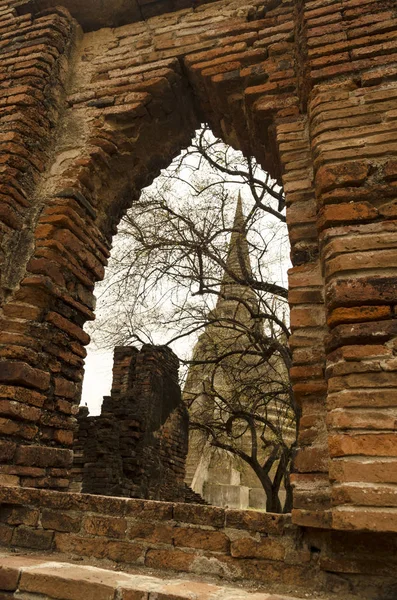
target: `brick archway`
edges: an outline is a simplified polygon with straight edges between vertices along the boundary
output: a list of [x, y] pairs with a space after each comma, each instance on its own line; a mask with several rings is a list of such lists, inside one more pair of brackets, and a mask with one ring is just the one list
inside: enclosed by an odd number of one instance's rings
[[[93, 285], [101, 278], [116, 225], [134, 196], [188, 143], [199, 120], [205, 118], [225, 141], [253, 156], [284, 184], [294, 269], [289, 273], [295, 393], [303, 408], [297, 463], [294, 522], [311, 527], [396, 531], [397, 519], [391, 484], [395, 483], [395, 349], [396, 329], [392, 311], [395, 300], [395, 152], [396, 90], [393, 71], [382, 52], [378, 62], [376, 41], [361, 41], [373, 14], [361, 15], [353, 0], [341, 11], [337, 3], [318, 8], [312, 3], [277, 2], [266, 9], [257, 1], [247, 8], [240, 2], [227, 0], [120, 26], [82, 34], [67, 10], [26, 3], [18, 6], [10, 0], [5, 9], [4, 26], [12, 32], [4, 37], [2, 76], [7, 85], [0, 108], [5, 130], [2, 139], [2, 169], [7, 187], [2, 186], [3, 250], [5, 267], [2, 282], [4, 294], [1, 369], [3, 483], [64, 489], [68, 483], [74, 407], [79, 398], [86, 336], [81, 327], [94, 311]], [[378, 35], [391, 30], [397, 16], [374, 1]], [[18, 33], [23, 31], [26, 41], [20, 43]]]

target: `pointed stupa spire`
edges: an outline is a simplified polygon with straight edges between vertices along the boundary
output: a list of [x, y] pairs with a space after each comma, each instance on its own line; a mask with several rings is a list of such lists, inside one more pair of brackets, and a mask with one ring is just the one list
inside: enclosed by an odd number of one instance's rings
[[236, 282], [235, 276], [243, 281], [252, 276], [249, 252], [249, 248], [246, 235], [246, 220], [243, 211], [241, 193], [239, 192], [237, 201], [232, 233], [230, 239], [225, 272], [222, 281], [222, 291], [225, 291], [225, 286], [236, 285], [242, 285]]

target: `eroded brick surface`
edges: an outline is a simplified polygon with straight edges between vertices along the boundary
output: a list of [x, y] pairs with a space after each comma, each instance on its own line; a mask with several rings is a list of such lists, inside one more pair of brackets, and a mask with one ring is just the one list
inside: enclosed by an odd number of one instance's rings
[[[294, 522], [307, 527], [396, 533], [397, 515], [393, 491], [396, 468], [394, 447], [396, 400], [396, 180], [397, 59], [395, 50], [397, 23], [395, 4], [389, 0], [353, 0], [249, 2], [221, 0], [141, 19], [131, 19], [118, 27], [82, 32], [64, 7], [41, 9], [40, 4], [0, 0], [0, 165], [1, 277], [0, 392], [1, 484], [67, 489], [70, 480], [71, 450], [87, 337], [82, 328], [85, 320], [93, 318], [95, 281], [102, 279], [116, 225], [133, 198], [189, 141], [200, 120], [207, 120], [217, 135], [256, 159], [285, 187], [292, 262], [290, 281], [294, 392], [302, 409], [296, 465]], [[361, 573], [369, 570], [346, 558], [344, 563], [335, 556], [319, 563], [331, 571]], [[5, 524], [4, 535], [7, 539], [11, 525]], [[158, 1], [145, 6], [159, 9]]]

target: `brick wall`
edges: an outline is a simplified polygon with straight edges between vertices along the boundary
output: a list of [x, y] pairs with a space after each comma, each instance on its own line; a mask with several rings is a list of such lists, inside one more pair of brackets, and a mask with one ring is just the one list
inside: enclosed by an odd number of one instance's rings
[[185, 464], [188, 442], [188, 413], [182, 401], [178, 380], [178, 359], [168, 348], [145, 345], [140, 351], [132, 347], [117, 347], [114, 352], [113, 379], [111, 396], [104, 399], [100, 416], [89, 417], [87, 409], [80, 409], [74, 444], [74, 460], [72, 482], [72, 490], [95, 494], [133, 497], [173, 501], [185, 501]]
[[396, 590], [396, 567], [395, 538], [392, 534], [329, 532], [302, 529], [291, 524], [291, 515], [279, 515], [188, 504], [159, 502], [148, 500], [117, 498], [51, 491], [2, 487], [0, 491], [0, 547], [42, 552], [53, 552], [56, 560], [96, 560], [98, 565], [113, 566], [119, 571], [135, 566], [209, 576], [237, 582], [247, 580], [269, 591], [275, 583], [278, 591], [292, 592], [295, 596], [319, 596], [320, 592], [335, 593], [335, 598], [359, 598], [363, 600], [394, 599]]
[[118, 221], [135, 196], [189, 142], [194, 129], [203, 118], [227, 142], [253, 156], [285, 186], [293, 266], [290, 277], [294, 391], [302, 407], [293, 519], [300, 525], [349, 529], [397, 531], [396, 483], [396, 344], [395, 295], [396, 147], [395, 143], [397, 58], [393, 48], [397, 30], [396, 3], [386, 0], [279, 1], [265, 5], [258, 1], [223, 0], [81, 35], [77, 25], [63, 8], [39, 13], [40, 4], [15, 9], [12, 1], [0, 0], [0, 70], [1, 168], [6, 186], [1, 189], [2, 255], [2, 323], [0, 364], [2, 483], [66, 488], [68, 484], [74, 415], [79, 396], [87, 337], [82, 328], [85, 321], [93, 317], [95, 281], [101, 278]]
[[265, 583], [277, 582], [289, 586], [303, 586], [316, 567], [306, 544], [300, 541], [298, 530], [291, 525], [289, 516], [276, 515], [203, 506], [74, 494], [62, 494], [44, 491], [3, 488], [0, 492], [0, 533], [2, 544], [6, 546], [60, 552], [75, 556], [110, 560], [120, 565], [144, 565], [153, 569], [168, 569], [181, 572], [210, 575], [236, 580], [248, 579]]

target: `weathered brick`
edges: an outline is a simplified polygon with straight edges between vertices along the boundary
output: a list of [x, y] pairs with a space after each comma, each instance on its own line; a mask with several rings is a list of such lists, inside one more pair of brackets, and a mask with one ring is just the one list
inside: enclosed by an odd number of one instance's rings
[[49, 374], [37, 369], [31, 367], [25, 363], [17, 362], [7, 362], [1, 362], [0, 374], [1, 382], [8, 384], [24, 385], [28, 387], [32, 387], [41, 390], [47, 390], [49, 386], [50, 380]]
[[331, 435], [329, 439], [329, 445], [330, 455], [334, 457], [362, 455], [363, 456], [388, 456], [393, 457], [397, 456], [397, 434], [393, 433], [380, 433], [375, 432], [371, 433], [356, 434]]
[[19, 525], [36, 526], [38, 522], [39, 516], [39, 511], [40, 510], [23, 506], [16, 506], [12, 505], [2, 504], [0, 507], [0, 520], [5, 523], [12, 525]]
[[52, 448], [48, 448], [41, 446], [31, 445], [33, 446], [19, 446], [16, 453], [15, 462], [20, 465], [47, 467], [49, 466], [54, 467], [70, 467], [72, 463], [72, 452], [68, 450]]
[[229, 509], [225, 511], [226, 521], [225, 525], [229, 528], [243, 529], [251, 531], [276, 535], [281, 535], [284, 529], [285, 524], [289, 521], [288, 517], [283, 515], [268, 513], [263, 513], [245, 510], [243, 511]]
[[183, 571], [188, 572], [196, 556], [193, 552], [185, 552], [181, 550], [175, 549], [171, 551], [169, 549], [165, 550], [161, 549], [149, 549], [146, 554], [145, 559], [145, 566], [158, 569], [169, 569], [177, 571]]
[[210, 525], [214, 527], [223, 527], [225, 522], [225, 513], [224, 509], [210, 506], [203, 506], [184, 504], [176, 504], [174, 507], [174, 519], [183, 523], [190, 523], [200, 525]]
[[116, 517], [94, 516], [87, 516], [84, 520], [84, 530], [88, 533], [92, 535], [106, 536], [112, 538], [122, 538], [126, 536], [127, 523], [126, 519]]
[[82, 520], [81, 516], [77, 514], [75, 515], [68, 514], [60, 511], [52, 511], [45, 508], [42, 512], [40, 521], [43, 528], [61, 532], [78, 532], [80, 529]]
[[15, 591], [17, 588], [20, 575], [20, 569], [18, 568], [6, 567], [0, 566], [0, 590], [5, 591]]
[[242, 537], [231, 542], [231, 556], [238, 558], [254, 558], [276, 560], [282, 561], [285, 557], [286, 551], [285, 545], [278, 540], [267, 537], [263, 538], [259, 541], [250, 537]]
[[223, 552], [227, 552], [229, 548], [229, 540], [223, 531], [213, 531], [202, 529], [194, 528], [176, 527], [173, 535], [174, 539], [174, 543], [177, 547], [196, 548], [213, 551]]
[[36, 529], [21, 525], [15, 529], [12, 539], [12, 545], [20, 547], [38, 550], [48, 550], [51, 548], [53, 540], [53, 532]]

